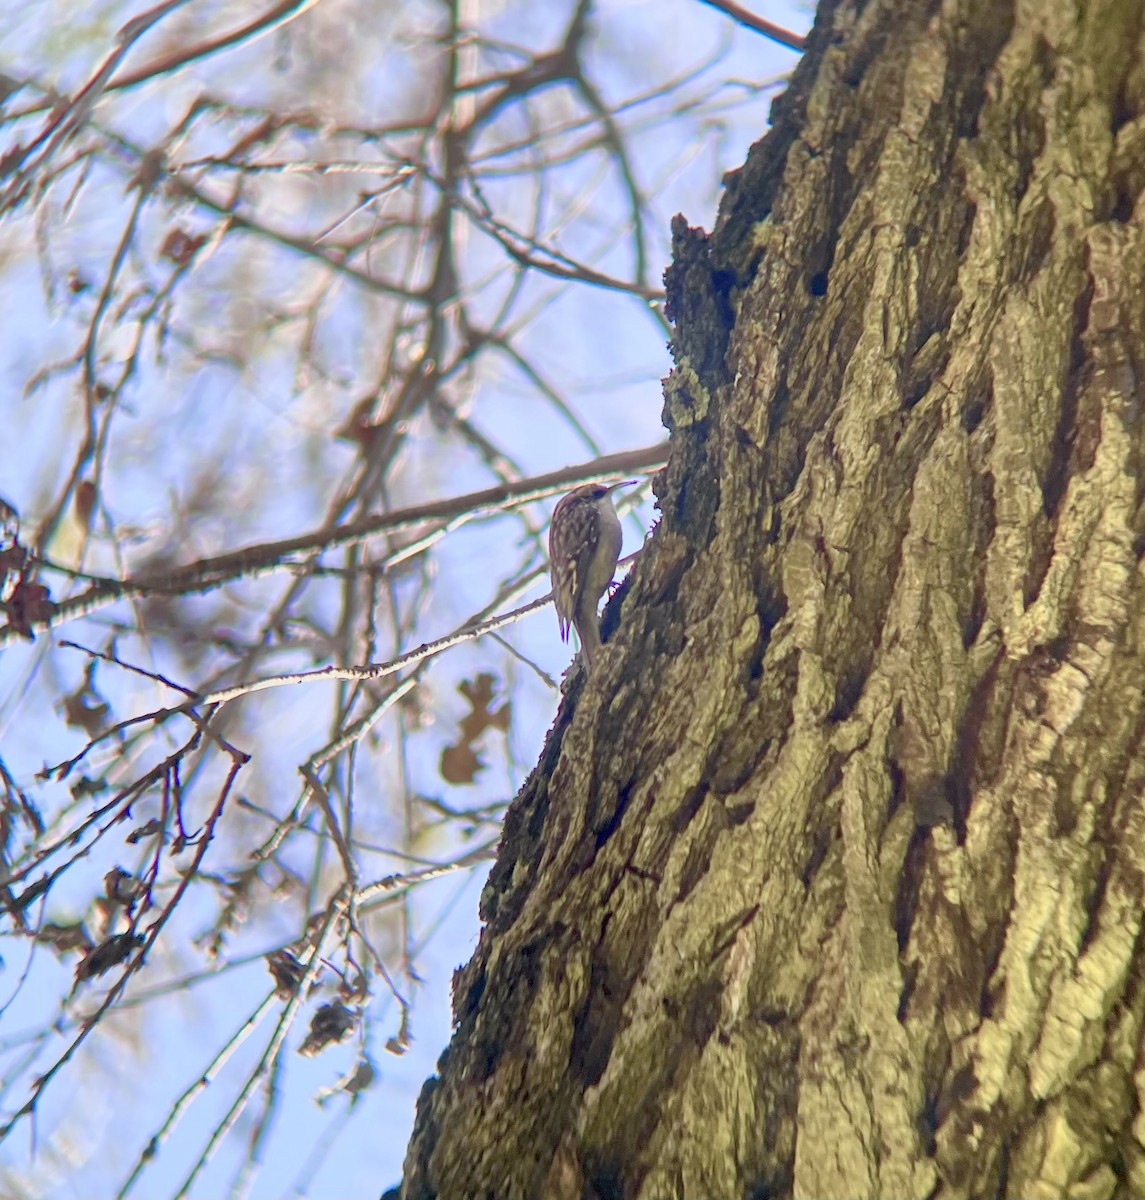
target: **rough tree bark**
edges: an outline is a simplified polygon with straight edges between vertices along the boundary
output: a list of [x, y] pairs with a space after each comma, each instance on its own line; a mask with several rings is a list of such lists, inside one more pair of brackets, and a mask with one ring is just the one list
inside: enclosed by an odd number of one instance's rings
[[605, 616], [612, 633], [592, 681], [567, 696], [537, 769], [513, 804], [482, 904], [486, 925], [475, 957], [455, 978], [456, 1036], [422, 1095], [402, 1188], [405, 1198], [1145, 1196], [1142, 907], [1145, 866], [1145, 512], [1145, 387], [1145, 0], [828, 0], [769, 133], [730, 180], [714, 234], [679, 227], [668, 282], [677, 367], [665, 385], [672, 460], [657, 483], [662, 517], [628, 586]]

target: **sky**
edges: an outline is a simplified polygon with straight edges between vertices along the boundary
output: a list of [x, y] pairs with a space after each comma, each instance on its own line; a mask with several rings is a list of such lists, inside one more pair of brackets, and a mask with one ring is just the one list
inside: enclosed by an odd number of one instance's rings
[[[177, 346], [142, 369], [114, 432], [116, 472], [100, 484], [129, 555], [172, 543], [187, 558], [311, 528], [329, 495], [328, 480], [351, 461], [357, 447], [328, 437], [330, 406], [363, 392], [353, 364], [370, 363], [376, 312], [345, 288], [330, 288], [310, 360], [301, 365], [267, 329], [266, 312], [304, 294], [308, 275], [294, 254], [248, 244], [245, 259], [222, 252], [202, 269], [227, 299], [227, 313], [180, 314], [212, 346], [207, 365], [186, 366]], [[0, 1192], [57, 1199], [116, 1195], [149, 1139], [267, 992], [264, 951], [291, 936], [292, 924], [269, 907], [255, 926], [237, 928], [218, 976], [173, 951], [143, 971], [128, 990], [128, 1001], [45, 1093], [35, 1116], [0, 1145]], [[353, 1044], [312, 1058], [285, 1054], [256, 1174], [241, 1173], [258, 1106], [244, 1112], [187, 1195], [374, 1197], [399, 1181], [417, 1095], [450, 1037], [450, 978], [476, 946], [482, 866], [420, 886], [405, 912], [417, 978], [399, 978], [412, 1006], [412, 1043], [401, 1057], [383, 1048], [398, 1026], [398, 1006], [380, 992], [371, 1006], [369, 1053], [378, 1075], [352, 1105], [345, 1094], [314, 1100], [355, 1062]], [[555, 290], [541, 280], [520, 304], [520, 338], [575, 403], [575, 423], [537, 400], [536, 382], [508, 359], [486, 369], [466, 395], [467, 413], [531, 474], [662, 440], [660, 380], [671, 368], [663, 329], [646, 305], [590, 287]], [[379, 748], [378, 797], [398, 788], [465, 806], [507, 802], [533, 765], [558, 703], [551, 685], [569, 661], [547, 606], [506, 630], [507, 653], [489, 638], [461, 646], [434, 665], [424, 719], [407, 718], [400, 750]], [[50, 251], [36, 259], [32, 223], [0, 229], [0, 273], [9, 301], [1, 344], [0, 495], [31, 527], [50, 505], [71, 460], [76, 395], [66, 378], [26, 392], [35, 370], [75, 349], [65, 290], [46, 277], [44, 258], [97, 278], [121, 231], [110, 211], [79, 196], [46, 235]], [[702, 62], [728, 95], [781, 78], [796, 56], [697, 0], [603, 1], [585, 47], [585, 73], [610, 107]], [[772, 91], [757, 91], [750, 103], [643, 129], [640, 105], [626, 116], [633, 173], [647, 200], [649, 279], [655, 286], [667, 261], [668, 223], [676, 211], [710, 229], [723, 172], [736, 168], [764, 130]], [[409, 633], [445, 632], [482, 607], [501, 581], [537, 563], [536, 541], [552, 506], [528, 507], [508, 535], [505, 521], [473, 522], [435, 547], [432, 572], [412, 572], [395, 586], [419, 621]], [[27, 1098], [27, 1080], [55, 1060], [84, 1006], [68, 994], [75, 961], [30, 954], [27, 939], [0, 934], [0, 1112], [7, 1116]], [[32, 784], [37, 769], [77, 751], [86, 739], [78, 729], [41, 717], [81, 684], [87, 659], [57, 655], [44, 638], [0, 649], [0, 757], [21, 782], [64, 804], [66, 788]], [[143, 5], [0, 0], [0, 73], [51, 81], [65, 94], [87, 78], [108, 51], [117, 27]], [[130, 1194], [143, 1197], [175, 1195], [266, 1045], [278, 1009], [258, 1022], [195, 1100]], [[514, 708], [510, 734], [483, 743], [488, 768], [468, 790], [442, 788], [440, 749], [468, 710], [457, 684], [491, 668]], [[390, 500], [396, 506], [488, 487], [490, 471], [459, 452], [446, 454], [429, 424], [412, 428]], [[108, 120], [143, 145], [164, 134], [204, 84], [190, 70], [117, 99]], [[392, 10], [347, 0], [345, 21], [328, 19], [333, 0], [270, 37], [279, 62], [305, 66], [309, 39], [334, 41], [323, 53], [350, 53], [356, 19], [399, 23]], [[355, 90], [315, 82], [349, 125], [356, 110], [417, 100], [417, 52], [405, 42]], [[286, 746], [322, 744], [315, 728], [329, 716], [299, 689], [263, 694], [242, 731]], [[474, 4], [468, 10], [488, 39], [541, 48], [568, 19], [567, 4]], [[623, 220], [595, 224], [569, 201], [567, 215], [550, 222], [551, 241], [608, 273], [631, 264]], [[491, 315], [505, 299], [495, 248], [475, 234], [462, 242], [474, 283], [473, 312]], [[626, 198], [613, 175], [576, 165], [553, 185], [622, 215]], [[210, 596], [179, 611], [179, 620], [254, 622], [271, 580], [226, 603]], [[96, 854], [87, 873], [61, 877], [44, 920], [80, 915], [106, 865]], [[117, 714], [147, 711], [162, 690], [135, 676], [100, 674], [101, 685]], [[265, 58], [257, 45], [221, 57], [217, 67], [236, 106]], [[171, 524], [197, 488], [226, 488], [229, 502], [180, 540]], [[296, 756], [260, 773], [248, 797], [268, 807], [297, 792]], [[286, 227], [325, 202], [304, 178], [274, 193], [273, 217]], [[167, 933], [173, 946], [192, 944], [217, 911], [207, 896], [178, 910]], [[226, 27], [240, 6], [189, 0], [182, 32]], [[523, 203], [519, 176], [489, 168], [488, 199], [499, 212]], [[655, 515], [645, 490], [625, 519], [625, 554], [637, 550]], [[805, 6], [756, 1], [757, 13], [801, 33], [811, 18]], [[190, 653], [168, 636], [150, 661], [167, 675], [190, 669]], [[256, 814], [228, 817], [228, 836], [242, 846], [266, 833]], [[90, 645], [116, 633], [114, 613], [62, 634]], [[423, 838], [424, 857], [444, 860], [464, 847], [454, 830]], [[402, 833], [379, 799], [361, 827], [379, 838]], [[114, 186], [118, 204], [130, 203], [130, 190], [95, 173], [85, 188]], [[315, 610], [336, 616], [337, 592], [315, 591]], [[167, 45], [150, 34], [128, 66]], [[377, 927], [379, 940], [396, 953], [394, 922]], [[107, 546], [96, 569], [116, 574], [116, 554]], [[0, 154], [28, 125], [0, 130]], [[217, 128], [200, 136], [204, 149], [230, 135]], [[495, 827], [482, 826], [468, 844], [496, 837]], [[142, 616], [158, 624], [172, 615], [155, 607]], [[547, 590], [542, 574], [528, 595]]]

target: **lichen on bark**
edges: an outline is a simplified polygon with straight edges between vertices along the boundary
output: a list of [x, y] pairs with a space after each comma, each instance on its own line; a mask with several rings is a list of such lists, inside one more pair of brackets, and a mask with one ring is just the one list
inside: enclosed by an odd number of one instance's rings
[[566, 697], [537, 769], [513, 804], [482, 905], [487, 923], [474, 958], [456, 977], [454, 1039], [421, 1102], [402, 1189], [405, 1197], [979, 1196], [1145, 1196], [1142, 917], [1145, 829], [1142, 347], [1145, 343], [1145, 26], [1142, 2], [840, 0], [822, 6], [806, 53], [762, 140], [729, 185], [712, 235], [678, 222], [668, 287], [678, 367], [665, 392], [672, 456], [656, 487], [663, 517], [605, 626], [612, 631], [593, 679]]

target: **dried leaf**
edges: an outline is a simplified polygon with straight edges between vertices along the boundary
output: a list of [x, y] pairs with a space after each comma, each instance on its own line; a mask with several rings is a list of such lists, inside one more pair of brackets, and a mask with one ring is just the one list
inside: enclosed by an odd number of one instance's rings
[[452, 784], [471, 784], [485, 765], [473, 744], [487, 729], [494, 728], [504, 732], [508, 731], [511, 718], [511, 706], [508, 701], [495, 711], [491, 706], [495, 693], [496, 678], [491, 674], [483, 671], [474, 681], [464, 680], [458, 685], [458, 689], [471, 705], [471, 711], [460, 721], [458, 741], [442, 751], [440, 768], [443, 779]]
[[448, 746], [442, 753], [440, 767], [442, 777], [446, 782], [457, 785], [473, 783], [477, 774], [485, 765], [471, 746], [467, 745]]
[[160, 251], [161, 256], [166, 258], [179, 266], [185, 266], [203, 245], [206, 240], [205, 235], [192, 235], [179, 226], [168, 232]]
[[35, 934], [35, 940], [41, 943], [51, 945], [58, 954], [79, 950], [90, 951], [93, 945], [81, 921], [62, 925], [53, 923], [45, 923]]
[[400, 1026], [397, 1034], [386, 1040], [385, 1049], [396, 1056], [404, 1055], [412, 1042], [409, 1019], [409, 1008], [403, 1006]]
[[377, 398], [373, 395], [369, 395], [357, 403], [342, 426], [335, 430], [334, 437], [346, 441], [350, 441], [367, 449], [378, 433], [380, 427], [372, 421]]
[[1, 606], [7, 614], [10, 627], [22, 637], [33, 640], [32, 623], [49, 620], [54, 613], [56, 607], [50, 597], [48, 588], [42, 584], [20, 580], [5, 603]]
[[280, 1000], [289, 1001], [295, 993], [305, 973], [304, 967], [295, 956], [285, 949], [279, 949], [266, 955], [267, 966], [275, 983], [275, 994]]
[[76, 800], [88, 797], [94, 797], [105, 792], [110, 788], [105, 778], [93, 779], [87, 776], [81, 776], [71, 787], [71, 793]]
[[117, 866], [110, 870], [104, 875], [105, 897], [118, 905], [131, 906], [144, 889], [143, 883], [130, 873]]
[[496, 679], [491, 673], [483, 672], [473, 681], [463, 680], [457, 689], [471, 703], [472, 711], [461, 723], [461, 731], [466, 740], [472, 741], [488, 728], [496, 728], [503, 732], [508, 732], [511, 718], [511, 705], [508, 701], [495, 711], [490, 707], [495, 694]]
[[91, 738], [97, 737], [104, 728], [111, 708], [86, 681], [81, 687], [64, 698], [62, 705], [68, 726], [81, 728]]
[[104, 974], [127, 959], [135, 949], [143, 945], [145, 938], [141, 935], [127, 932], [114, 935], [99, 945], [91, 949], [77, 965], [75, 975], [77, 983]]
[[129, 833], [125, 840], [130, 844], [135, 844], [149, 837], [162, 834], [163, 830], [163, 822], [158, 818], [152, 818]]
[[351, 1070], [333, 1085], [319, 1089], [315, 1096], [316, 1102], [322, 1107], [332, 1096], [344, 1093], [350, 1095], [352, 1104], [356, 1101], [358, 1095], [372, 1086], [376, 1076], [376, 1068], [368, 1058], [361, 1058]]
[[351, 1033], [357, 1022], [357, 1015], [338, 1000], [319, 1007], [314, 1014], [307, 1037], [299, 1048], [299, 1053], [307, 1057], [313, 1057], [329, 1045], [341, 1042]]

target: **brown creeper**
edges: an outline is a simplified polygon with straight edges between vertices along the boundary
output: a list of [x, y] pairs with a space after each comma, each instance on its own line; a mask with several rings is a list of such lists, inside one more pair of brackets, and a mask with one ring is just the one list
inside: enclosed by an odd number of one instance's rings
[[601, 646], [597, 610], [598, 603], [613, 578], [622, 542], [621, 526], [610, 497], [612, 490], [634, 481], [627, 481], [611, 485], [584, 484], [563, 497], [555, 507], [550, 528], [549, 542], [553, 595], [563, 641], [567, 641], [570, 625], [575, 627], [587, 661], [587, 669], [591, 669], [594, 655]]

